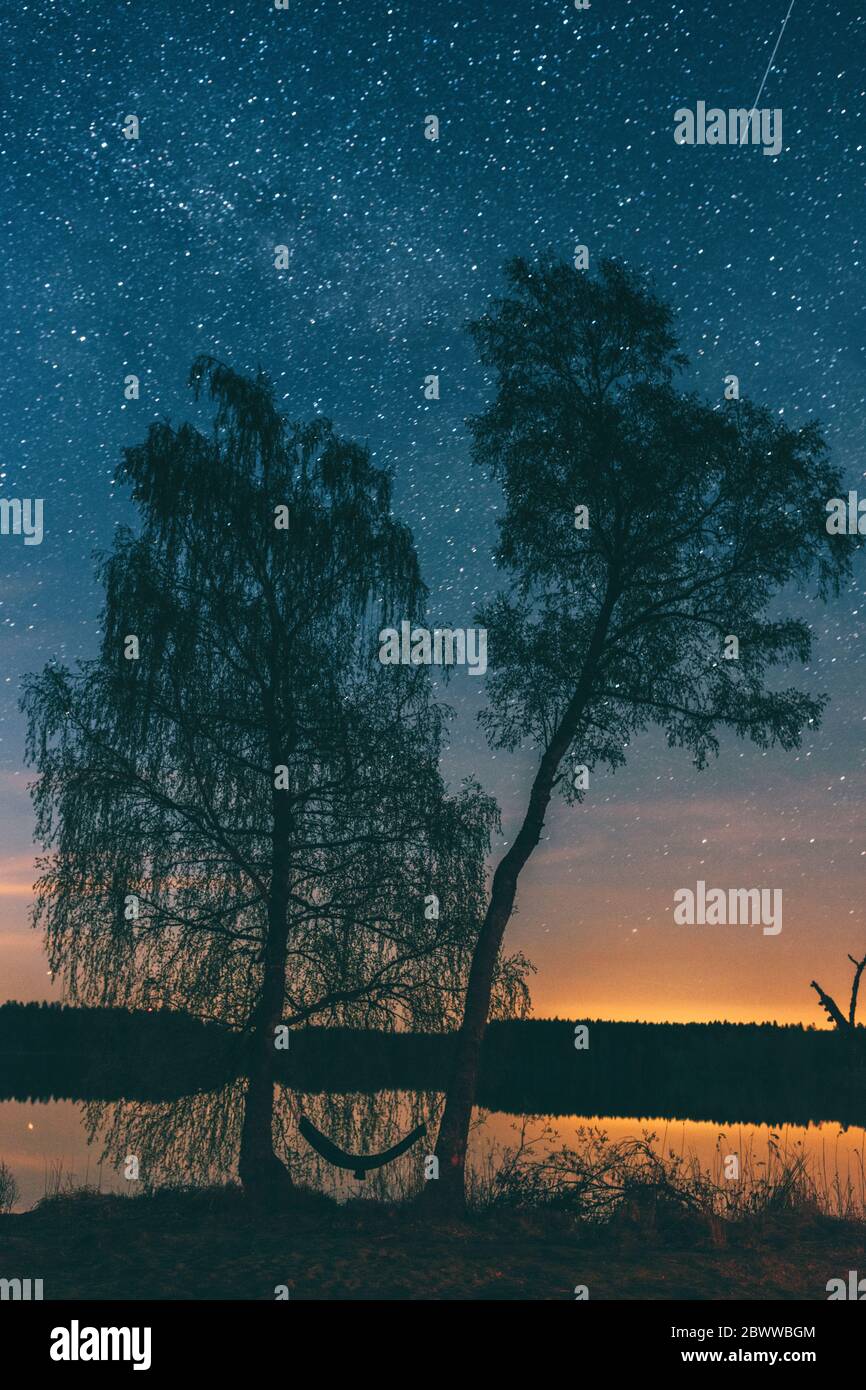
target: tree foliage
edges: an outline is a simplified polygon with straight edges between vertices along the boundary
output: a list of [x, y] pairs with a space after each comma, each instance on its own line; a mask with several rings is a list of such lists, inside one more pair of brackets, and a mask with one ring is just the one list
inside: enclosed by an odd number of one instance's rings
[[778, 688], [777, 670], [810, 656], [812, 632], [805, 619], [778, 612], [779, 596], [812, 585], [818, 600], [837, 592], [851, 571], [851, 539], [828, 536], [825, 507], [843, 486], [816, 422], [794, 428], [747, 400], [708, 404], [675, 379], [687, 364], [677, 345], [672, 313], [640, 276], [609, 260], [593, 278], [548, 255], [533, 264], [518, 258], [506, 268], [509, 292], [469, 327], [482, 363], [494, 375], [494, 399], [470, 424], [475, 460], [500, 482], [506, 499], [495, 559], [509, 583], [477, 617], [490, 631], [489, 707], [481, 715], [492, 745], [510, 750], [528, 742], [539, 754], [522, 824], [495, 870], [487, 910], [473, 958], [453, 1074], [436, 1148], [446, 1180], [431, 1197], [462, 1204], [466, 1145], [496, 961], [515, 900], [519, 875], [538, 843], [554, 791], [573, 801], [586, 795], [586, 782], [574, 770], [621, 766], [634, 734], [655, 724], [701, 768], [719, 749], [723, 730], [763, 747], [797, 748], [805, 728], [819, 722], [825, 697], [794, 687]]
[[[62, 975], [72, 1001], [113, 1005], [169, 1004], [250, 1032], [260, 1043], [262, 1121], [269, 1107], [266, 1062], [276, 1023], [318, 1022], [441, 1029], [454, 1019], [484, 900], [486, 855], [496, 807], [473, 782], [449, 795], [439, 769], [446, 711], [433, 701], [425, 668], [382, 668], [374, 658], [376, 630], [389, 619], [421, 616], [425, 594], [410, 533], [392, 514], [390, 478], [358, 443], [340, 438], [329, 421], [289, 423], [277, 410], [266, 378], [250, 381], [208, 358], [194, 365], [191, 386], [214, 400], [213, 432], [154, 423], [143, 444], [126, 450], [117, 480], [131, 485], [141, 530], [123, 530], [101, 568], [105, 600], [101, 651], [74, 672], [55, 664], [29, 680], [25, 690], [38, 836], [49, 852], [42, 861], [34, 921], [45, 928], [51, 970]], [[517, 957], [499, 970], [500, 1001], [505, 1012], [526, 1009], [525, 964]], [[439, 915], [424, 911], [435, 894]]]

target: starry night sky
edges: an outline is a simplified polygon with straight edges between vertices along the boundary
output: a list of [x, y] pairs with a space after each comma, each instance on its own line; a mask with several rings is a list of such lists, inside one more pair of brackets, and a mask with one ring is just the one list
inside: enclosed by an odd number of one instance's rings
[[[788, 4], [596, 1], [582, 13], [568, 0], [509, 3], [313, 3], [150, 1], [46, 0], [6, 18], [0, 109], [4, 305], [0, 383], [2, 496], [45, 498], [44, 544], [0, 536], [0, 998], [53, 995], [37, 937], [26, 927], [33, 854], [18, 698], [20, 676], [55, 655], [70, 663], [95, 651], [100, 603], [92, 559], [133, 512], [110, 482], [121, 450], [159, 417], [200, 419], [184, 384], [193, 356], [207, 350], [243, 371], [264, 367], [293, 419], [323, 412], [395, 470], [396, 510], [413, 528], [431, 595], [431, 618], [465, 626], [497, 582], [490, 558], [500, 494], [470, 463], [464, 417], [482, 408], [491, 391], [462, 327], [502, 288], [502, 262], [550, 248], [569, 259], [577, 242], [651, 270], [658, 290], [676, 309], [692, 387], [719, 399], [727, 372], [739, 375], [742, 391], [796, 424], [817, 415], [852, 488], [864, 477], [864, 41], [857, 3], [794, 6], [760, 104], [783, 109], [783, 153], [770, 159], [757, 147], [677, 147], [672, 116], [681, 105], [752, 106]], [[507, 941], [536, 961], [536, 1013], [646, 1019], [767, 1018], [823, 1023], [809, 980], [847, 997], [847, 952], [866, 952], [863, 656], [866, 628], [862, 565], [853, 588], [829, 609], [788, 594], [781, 605], [815, 622], [816, 663], [800, 680], [833, 696], [824, 726], [793, 756], [725, 742], [719, 762], [700, 775], [653, 732], [634, 743], [626, 769], [595, 781], [581, 808], [557, 807], [526, 875]], [[525, 803], [532, 757], [491, 754], [474, 723], [484, 682], [463, 676], [446, 690], [456, 712], [448, 775], [475, 773], [502, 804], [506, 839]], [[710, 884], [783, 888], [784, 932], [771, 939], [753, 927], [675, 928], [672, 893], [702, 877]], [[123, 378], [141, 376], [141, 400], [124, 402]], [[440, 374], [441, 399], [424, 400], [423, 377]], [[274, 270], [274, 245], [290, 247], [290, 269]], [[122, 139], [122, 120], [138, 115], [140, 139]], [[423, 138], [428, 114], [440, 117], [439, 143]]]

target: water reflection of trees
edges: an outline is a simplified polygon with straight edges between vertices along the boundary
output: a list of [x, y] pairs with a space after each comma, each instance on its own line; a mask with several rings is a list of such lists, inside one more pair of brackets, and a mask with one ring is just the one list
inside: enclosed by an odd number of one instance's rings
[[[382, 1200], [404, 1200], [416, 1194], [423, 1185], [423, 1160], [431, 1145], [423, 1138], [408, 1153], [359, 1181], [348, 1171], [336, 1169], [314, 1152], [298, 1132], [298, 1115], [304, 1114], [341, 1149], [353, 1154], [379, 1152], [393, 1145], [415, 1126], [424, 1122], [434, 1135], [440, 1095], [431, 1091], [382, 1091], [375, 1093], [307, 1094], [278, 1085], [275, 1102], [275, 1146], [296, 1182], [340, 1199], [360, 1196]], [[135, 1100], [86, 1102], [83, 1107], [88, 1142], [100, 1145], [102, 1160], [122, 1173], [128, 1155], [138, 1157], [139, 1182], [130, 1182], [130, 1191], [168, 1186], [216, 1184], [236, 1179], [245, 1083], [242, 1078], [218, 1090], [151, 1104]]]

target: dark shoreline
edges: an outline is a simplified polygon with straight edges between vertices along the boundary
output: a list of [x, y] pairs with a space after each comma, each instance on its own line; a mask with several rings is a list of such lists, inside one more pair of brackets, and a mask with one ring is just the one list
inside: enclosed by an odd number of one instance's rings
[[122, 1197], [77, 1194], [47, 1200], [31, 1212], [0, 1217], [0, 1273], [44, 1278], [44, 1299], [275, 1300], [277, 1285], [286, 1288], [291, 1300], [575, 1300], [575, 1285], [586, 1285], [591, 1300], [827, 1300], [827, 1280], [865, 1267], [866, 1227], [803, 1210], [783, 1211], [716, 1229], [690, 1227], [680, 1232], [638, 1227], [617, 1220], [601, 1231], [586, 1231], [564, 1214], [551, 1211], [496, 1211], [474, 1215], [461, 1225], [424, 1220], [415, 1208], [356, 1201], [339, 1206], [324, 1197], [300, 1191], [294, 1206], [255, 1217], [235, 1188]]

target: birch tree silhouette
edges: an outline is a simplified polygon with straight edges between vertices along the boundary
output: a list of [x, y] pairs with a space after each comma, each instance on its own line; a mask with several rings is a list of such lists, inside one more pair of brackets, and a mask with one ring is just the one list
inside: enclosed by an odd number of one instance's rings
[[512, 585], [478, 615], [490, 639], [489, 705], [482, 715], [492, 746], [512, 750], [526, 743], [540, 751], [522, 825], [495, 870], [483, 925], [474, 954], [453, 1072], [438, 1138], [441, 1181], [428, 1184], [427, 1200], [457, 1207], [463, 1203], [466, 1147], [493, 974], [523, 869], [539, 841], [553, 794], [581, 800], [585, 774], [574, 769], [617, 768], [634, 733], [654, 723], [704, 767], [725, 729], [762, 747], [798, 747], [803, 729], [818, 722], [824, 699], [770, 683], [776, 668], [809, 659], [812, 632], [804, 620], [770, 617], [770, 604], [785, 586], [813, 581], [820, 598], [837, 589], [851, 568], [851, 540], [827, 536], [825, 503], [843, 487], [815, 422], [794, 429], [746, 400], [709, 405], [674, 383], [687, 361], [678, 350], [671, 312], [636, 274], [609, 260], [594, 278], [548, 255], [532, 265], [519, 258], [506, 267], [509, 293], [469, 327], [482, 362], [495, 376], [495, 398], [470, 425], [475, 460], [502, 483], [505, 499], [496, 559]]
[[[29, 718], [27, 754], [39, 773], [33, 792], [43, 858], [33, 921], [44, 927], [51, 970], [63, 978], [70, 1000], [93, 1004], [171, 1005], [246, 1031], [250, 1040], [238, 1171], [250, 1191], [288, 1186], [288, 1171], [275, 1152], [273, 1064], [281, 1028], [308, 1022], [441, 1029], [454, 1022], [483, 908], [484, 862], [496, 806], [471, 783], [449, 796], [438, 770], [445, 714], [432, 700], [425, 668], [382, 669], [371, 657], [379, 624], [420, 614], [424, 595], [411, 535], [391, 514], [391, 478], [323, 418], [302, 426], [282, 419], [266, 377], [251, 381], [204, 357], [194, 364], [190, 383], [215, 402], [213, 432], [155, 423], [141, 446], [126, 450], [117, 481], [129, 483], [142, 520], [140, 535], [122, 531], [102, 569], [106, 597], [101, 654], [74, 673], [54, 664], [27, 682], [22, 702]], [[518, 957], [499, 971], [500, 1000], [506, 1012], [526, 1007], [523, 963]]]

